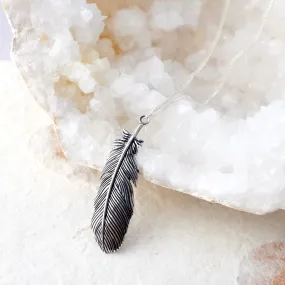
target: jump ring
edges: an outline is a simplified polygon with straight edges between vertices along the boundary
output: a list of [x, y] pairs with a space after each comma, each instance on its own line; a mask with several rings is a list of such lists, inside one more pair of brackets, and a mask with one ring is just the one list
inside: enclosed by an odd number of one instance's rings
[[145, 115], [144, 115], [140, 117], [140, 123], [144, 125], [147, 125], [150, 121], [150, 117]]

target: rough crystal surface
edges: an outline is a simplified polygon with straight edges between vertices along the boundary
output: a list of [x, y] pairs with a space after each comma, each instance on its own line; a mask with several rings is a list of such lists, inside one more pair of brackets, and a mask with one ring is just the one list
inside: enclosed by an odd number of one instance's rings
[[[56, 122], [60, 142], [67, 157], [74, 162], [96, 168], [102, 168], [110, 150], [111, 143], [121, 126], [131, 131], [136, 125], [137, 119], [173, 93], [202, 60], [216, 32], [224, 2], [200, 0], [158, 1], [127, 1], [115, 1], [112, 9], [99, 0], [92, 4], [81, 0], [4, 0], [4, 6], [14, 30], [13, 57], [30, 89], [41, 105], [45, 107]], [[268, 1], [263, 0], [253, 1], [232, 1], [222, 37], [211, 59], [205, 68], [183, 93], [191, 96], [192, 100], [183, 100], [173, 105], [154, 119], [141, 133], [141, 138], [146, 141], [139, 155], [139, 164], [145, 178], [153, 182], [170, 188], [251, 212], [264, 213], [284, 208], [285, 200], [285, 79], [285, 32], [282, 28], [285, 24], [284, 10], [285, 4], [283, 0], [276, 0], [262, 35], [257, 43], [234, 67], [224, 87], [215, 99], [207, 105], [202, 104], [216, 88], [231, 58], [254, 37], [261, 23]]]

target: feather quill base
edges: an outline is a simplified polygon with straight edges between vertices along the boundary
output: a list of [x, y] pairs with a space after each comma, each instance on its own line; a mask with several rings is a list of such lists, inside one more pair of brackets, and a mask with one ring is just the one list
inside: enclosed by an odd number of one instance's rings
[[110, 253], [119, 249], [122, 244], [129, 225], [130, 220], [133, 214], [134, 202], [133, 185], [135, 185], [138, 178], [139, 170], [137, 166], [136, 157], [139, 147], [144, 142], [135, 138], [141, 129], [146, 124], [141, 121], [141, 123], [132, 135], [124, 129], [122, 133], [122, 138], [117, 139], [114, 141], [113, 148], [102, 172], [101, 177], [101, 181], [97, 195], [94, 202], [94, 213], [91, 222], [91, 228], [95, 234], [95, 239], [103, 252]]

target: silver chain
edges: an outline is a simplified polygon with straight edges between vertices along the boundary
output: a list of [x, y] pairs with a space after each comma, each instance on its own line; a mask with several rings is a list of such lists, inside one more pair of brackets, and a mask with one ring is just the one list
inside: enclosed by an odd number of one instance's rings
[[[230, 0], [225, 0], [225, 3], [220, 23], [218, 28], [217, 33], [210, 47], [207, 55], [195, 71], [191, 73], [185, 83], [180, 86], [174, 93], [163, 102], [152, 110], [148, 115], [143, 116], [144, 120], [148, 122], [160, 112], [164, 110], [171, 105], [183, 99], [191, 99], [191, 95], [185, 95], [175, 98], [177, 94], [185, 90], [185, 89], [192, 81], [197, 75], [205, 67], [212, 55], [221, 37], [227, 16], [230, 4]], [[217, 88], [206, 101], [203, 102], [203, 104], [208, 104], [220, 91], [223, 87], [236, 61], [244, 55], [247, 51], [251, 49], [258, 40], [263, 30], [275, 0], [269, 0], [268, 5], [263, 17], [262, 23], [257, 33], [247, 47], [244, 48], [237, 53], [232, 59], [228, 65], [227, 71], [219, 83]]]

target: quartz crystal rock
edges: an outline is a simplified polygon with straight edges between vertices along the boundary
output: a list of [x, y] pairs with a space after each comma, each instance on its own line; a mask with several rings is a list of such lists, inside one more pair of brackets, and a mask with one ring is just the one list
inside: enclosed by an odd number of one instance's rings
[[[110, 150], [112, 142], [122, 127], [132, 131], [136, 126], [138, 118], [149, 111], [173, 93], [187, 78], [203, 59], [216, 33], [225, 1], [204, 0], [148, 1], [142, 0], [112, 1], [54, 0], [3, 0], [4, 7], [13, 28], [14, 36], [12, 56], [32, 94], [53, 118], [57, 128], [59, 141], [66, 157], [74, 163], [98, 169], [102, 168]], [[176, 103], [160, 114], [139, 135], [145, 142], [139, 153], [138, 159], [142, 175], [150, 182], [235, 208], [255, 213], [266, 213], [285, 207], [285, 31], [281, 27], [285, 27], [284, 0], [276, 0], [261, 36], [256, 44], [234, 66], [224, 86], [217, 96], [207, 104], [202, 104], [216, 88], [227, 69], [227, 65], [240, 49], [248, 45], [259, 29], [263, 15], [269, 2], [264, 0], [232, 0], [222, 36], [208, 64], [182, 93], [190, 98]]]

